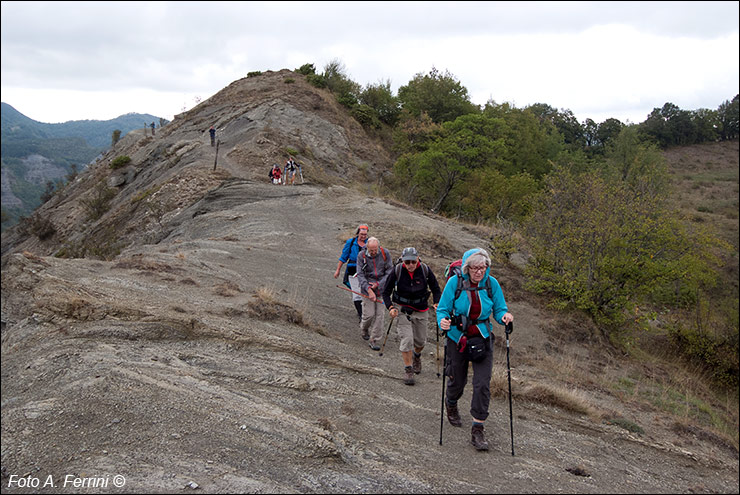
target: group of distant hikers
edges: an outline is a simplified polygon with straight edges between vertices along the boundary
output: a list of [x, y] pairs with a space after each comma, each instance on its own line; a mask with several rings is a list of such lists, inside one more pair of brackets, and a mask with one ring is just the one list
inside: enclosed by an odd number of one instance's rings
[[[275, 162], [269, 172], [268, 176], [272, 184], [281, 185], [294, 185], [295, 183], [296, 176], [299, 175], [302, 183], [304, 182], [301, 163], [300, 165], [291, 154], [287, 160], [283, 169]], [[213, 148], [216, 144], [216, 128], [212, 125], [208, 130], [210, 137], [210, 143]], [[152, 133], [154, 136], [154, 123], [152, 123]]]
[[286, 162], [282, 171], [280, 167], [276, 162], [270, 170], [269, 177], [273, 184], [294, 185], [296, 177], [296, 174], [300, 175], [302, 184], [303, 180], [302, 168], [300, 164], [296, 162], [293, 156], [290, 156]]
[[[483, 248], [474, 248], [466, 251], [460, 260], [450, 263], [445, 271], [446, 283], [442, 291], [431, 268], [420, 260], [416, 247], [406, 247], [395, 264], [389, 251], [381, 246], [377, 237], [368, 237], [368, 225], [358, 225], [355, 236], [345, 241], [334, 275], [338, 279], [342, 266], [346, 263], [343, 284], [352, 294], [352, 300], [358, 315], [360, 334], [373, 351], [382, 353], [394, 319], [398, 322], [396, 328], [404, 370], [403, 380], [406, 385], [415, 385], [415, 376], [422, 372], [421, 355], [427, 340], [428, 299], [431, 294], [436, 315], [436, 324], [445, 337], [443, 389], [445, 377], [450, 381], [443, 402], [449, 424], [461, 428], [462, 422], [457, 404], [466, 385], [469, 365], [473, 368], [473, 390], [470, 412], [472, 418], [471, 443], [478, 450], [489, 450], [483, 426], [489, 414], [490, 383], [492, 375], [494, 335], [490, 318], [506, 327], [507, 342], [513, 327], [513, 315], [509, 312], [499, 282], [490, 274], [491, 258]], [[383, 340], [384, 309], [389, 311], [391, 320]]]

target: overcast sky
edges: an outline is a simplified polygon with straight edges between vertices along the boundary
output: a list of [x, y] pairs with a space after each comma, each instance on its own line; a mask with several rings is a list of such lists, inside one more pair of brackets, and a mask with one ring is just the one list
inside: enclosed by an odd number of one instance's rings
[[559, 109], [570, 109], [582, 124], [588, 117], [599, 123], [611, 117], [634, 124], [644, 121], [652, 109], [670, 101], [685, 110], [714, 109], [739, 93], [739, 2], [125, 2], [2, 2], [2, 100], [36, 121], [47, 122], [89, 119], [107, 120], [129, 112], [149, 113], [169, 120], [252, 71], [292, 69], [312, 62], [320, 73], [331, 60], [340, 60], [350, 78], [363, 86], [389, 81], [394, 94], [417, 75], [431, 70], [448, 71], [468, 90], [472, 103], [483, 105], [490, 100], [520, 107], [543, 102]]

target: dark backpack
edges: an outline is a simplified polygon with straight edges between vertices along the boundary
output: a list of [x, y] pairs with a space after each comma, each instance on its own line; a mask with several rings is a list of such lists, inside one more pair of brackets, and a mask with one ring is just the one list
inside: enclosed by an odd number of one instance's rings
[[[420, 300], [408, 300], [398, 295], [398, 284], [402, 271], [403, 265], [402, 258], [400, 257], [394, 262], [395, 284], [392, 299], [394, 302], [398, 302], [402, 304], [418, 304]], [[429, 267], [419, 259], [419, 263], [421, 266], [424, 279], [424, 285], [426, 289], [425, 295], [420, 299], [425, 300], [429, 297], [430, 292], [428, 289], [427, 280]]]

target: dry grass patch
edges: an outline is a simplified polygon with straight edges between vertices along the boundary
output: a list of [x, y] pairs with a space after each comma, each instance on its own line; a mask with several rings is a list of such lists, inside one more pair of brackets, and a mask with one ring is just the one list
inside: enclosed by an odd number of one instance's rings
[[571, 412], [584, 415], [596, 420], [600, 420], [604, 418], [605, 412], [593, 406], [581, 391], [574, 389], [567, 389], [562, 387], [543, 384], [535, 384], [524, 389], [521, 393], [517, 394], [518, 398], [531, 401], [558, 408]]
[[213, 292], [218, 295], [225, 297], [233, 297], [242, 291], [241, 290], [238, 285], [230, 281], [227, 281], [222, 283], [218, 284], [213, 287]]
[[129, 258], [118, 262], [112, 267], [123, 269], [135, 269], [143, 271], [172, 273], [182, 271], [181, 269], [173, 267], [167, 264], [143, 259]]
[[252, 317], [267, 321], [282, 321], [302, 327], [313, 331], [324, 336], [328, 335], [325, 329], [311, 322], [305, 317], [301, 311], [297, 310], [291, 306], [283, 303], [278, 300], [273, 290], [264, 287], [257, 289], [254, 293], [254, 299], [248, 302], [247, 307], [247, 313]]

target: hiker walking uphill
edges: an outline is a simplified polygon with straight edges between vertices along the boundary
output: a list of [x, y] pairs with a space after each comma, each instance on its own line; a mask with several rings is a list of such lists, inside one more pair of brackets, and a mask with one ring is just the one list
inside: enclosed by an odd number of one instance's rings
[[367, 297], [362, 298], [362, 318], [360, 324], [360, 329], [364, 338], [369, 341], [369, 345], [372, 350], [379, 351], [380, 347], [379, 341], [382, 337], [384, 320], [384, 306], [382, 300], [382, 291], [389, 276], [393, 269], [390, 253], [386, 249], [381, 247], [377, 238], [371, 236], [367, 241], [366, 247], [359, 253], [356, 261], [358, 278], [360, 283], [360, 292]]
[[274, 164], [272, 169], [270, 170], [269, 174], [269, 178], [270, 178], [272, 183], [275, 184], [280, 184], [281, 182], [281, 170], [278, 164]]
[[362, 321], [362, 298], [359, 294], [360, 288], [360, 283], [357, 277], [356, 263], [358, 255], [365, 246], [367, 241], [368, 229], [367, 225], [362, 224], [358, 226], [355, 236], [345, 241], [333, 278], [338, 278], [343, 264], [347, 264], [344, 275], [343, 284], [352, 290], [352, 300], [358, 315], [358, 320]]
[[284, 185], [287, 185], [289, 181], [291, 185], [294, 185], [295, 177], [297, 169], [297, 165], [293, 157], [291, 155], [285, 165], [284, 170], [285, 181]]
[[408, 247], [403, 250], [400, 263], [396, 264], [387, 281], [383, 293], [383, 300], [390, 313], [391, 318], [399, 317], [399, 313], [403, 313], [397, 324], [397, 333], [400, 340], [399, 348], [401, 352], [404, 365], [404, 383], [408, 385], [415, 385], [414, 374], [421, 373], [421, 353], [427, 340], [428, 300], [430, 290], [433, 297], [433, 306], [436, 308], [441, 296], [441, 291], [435, 276], [431, 269], [425, 264], [420, 262], [416, 248]]
[[151, 122], [150, 127], [151, 128], [152, 136], [156, 135], [155, 134], [155, 123], [153, 122]]
[[466, 383], [469, 362], [473, 369], [473, 392], [470, 411], [472, 418], [471, 443], [478, 450], [489, 450], [484, 431], [484, 423], [488, 416], [493, 358], [493, 345], [494, 339], [490, 317], [494, 318], [498, 324], [504, 325], [513, 321], [513, 316], [508, 310], [501, 287], [496, 279], [489, 274], [491, 262], [488, 254], [484, 249], [475, 248], [466, 252], [462, 259], [462, 273], [449, 277], [437, 309], [437, 321], [440, 329], [446, 332], [445, 363], [445, 373], [449, 381], [445, 401], [448, 421], [453, 426], [462, 427], [457, 402], [462, 395]]
[[215, 130], [214, 126], [211, 126], [209, 130], [210, 138], [210, 142], [212, 147], [215, 146], [215, 142], [216, 128]]

